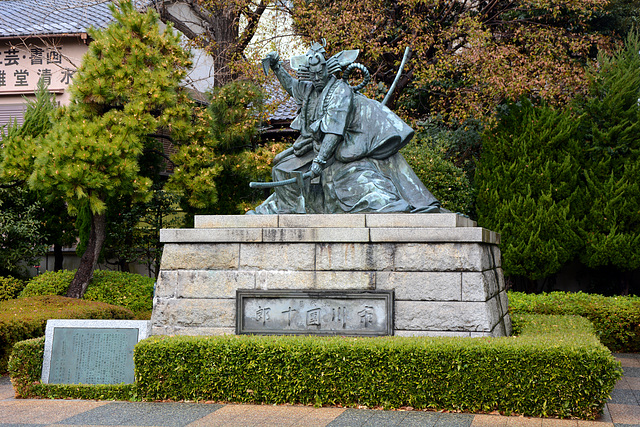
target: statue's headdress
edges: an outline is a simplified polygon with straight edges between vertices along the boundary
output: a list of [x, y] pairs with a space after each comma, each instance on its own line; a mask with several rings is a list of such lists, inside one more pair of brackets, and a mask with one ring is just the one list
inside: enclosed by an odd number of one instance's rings
[[314, 42], [306, 54], [292, 57], [290, 62], [291, 66], [296, 72], [299, 79], [304, 80], [310, 80], [309, 67], [315, 65], [322, 64], [326, 64], [328, 75], [345, 72], [342, 76], [345, 80], [352, 70], [356, 68], [362, 72], [365, 81], [354, 88], [356, 91], [363, 87], [371, 80], [368, 71], [364, 66], [355, 62], [359, 54], [359, 50], [348, 50], [342, 51], [325, 60], [326, 50], [326, 40], [322, 39], [322, 43]]

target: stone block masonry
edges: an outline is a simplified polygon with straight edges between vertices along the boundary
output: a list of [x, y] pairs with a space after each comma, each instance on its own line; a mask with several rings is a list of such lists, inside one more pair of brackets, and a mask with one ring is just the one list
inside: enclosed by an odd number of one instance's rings
[[152, 334], [202, 335], [235, 333], [235, 297], [237, 289], [274, 290], [393, 290], [395, 295], [394, 314], [394, 334], [400, 336], [453, 336], [476, 337], [509, 335], [511, 330], [507, 299], [500, 261], [500, 236], [495, 232], [478, 227], [470, 219], [453, 213], [445, 214], [270, 215], [254, 216], [196, 216], [194, 229], [166, 229], [161, 231], [161, 240], [165, 245], [157, 284], [152, 317]]

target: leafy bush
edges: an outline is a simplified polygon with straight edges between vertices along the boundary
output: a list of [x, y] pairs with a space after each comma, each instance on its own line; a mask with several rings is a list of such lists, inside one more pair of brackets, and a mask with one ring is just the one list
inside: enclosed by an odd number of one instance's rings
[[16, 298], [20, 293], [25, 286], [24, 282], [18, 279], [11, 277], [4, 277], [0, 276], [0, 301], [3, 301]]
[[56, 272], [48, 271], [35, 277], [30, 280], [22, 291], [19, 297], [27, 297], [43, 295], [65, 295], [68, 287], [75, 274], [75, 271], [65, 270], [61, 270]]
[[7, 363], [13, 344], [20, 341], [44, 335], [47, 319], [131, 319], [135, 316], [131, 311], [125, 308], [94, 301], [87, 301], [51, 295], [45, 296], [27, 297], [0, 302], [0, 373], [5, 372], [7, 367]]
[[[150, 313], [152, 311], [154, 279], [136, 274], [102, 270], [95, 270], [93, 278], [84, 296], [85, 300], [97, 301], [125, 307], [133, 311], [139, 316]], [[69, 285], [76, 271], [63, 270], [56, 272], [47, 272], [32, 279], [21, 293], [21, 297], [40, 295], [65, 295]]]
[[401, 152], [418, 177], [440, 202], [443, 207], [454, 212], [469, 213], [471, 209], [472, 199], [472, 190], [468, 179], [463, 170], [446, 158], [447, 147], [443, 145], [419, 139], [415, 139], [401, 150]]
[[509, 292], [509, 307], [510, 313], [552, 314], [567, 314], [583, 316], [593, 323], [596, 333], [602, 343], [614, 352], [640, 352], [640, 297], [609, 297], [579, 292], [575, 293], [555, 292], [539, 294], [528, 294], [516, 292]]
[[598, 342], [588, 321], [579, 317], [519, 316], [517, 322], [522, 335], [515, 338], [480, 339], [386, 337], [382, 338], [225, 336], [219, 337], [153, 337], [138, 344], [134, 354], [139, 391], [145, 399], [208, 400], [243, 402], [381, 406], [388, 408], [406, 406], [466, 411], [495, 411], [528, 415], [593, 418], [600, 412], [621, 372], [610, 352]]

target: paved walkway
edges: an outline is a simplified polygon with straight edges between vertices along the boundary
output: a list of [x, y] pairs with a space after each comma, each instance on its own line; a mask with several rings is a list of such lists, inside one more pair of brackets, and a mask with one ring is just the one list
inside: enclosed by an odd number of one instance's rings
[[165, 427], [202, 426], [366, 426], [482, 427], [640, 427], [640, 354], [616, 354], [624, 369], [624, 376], [617, 384], [601, 418], [595, 421], [561, 420], [476, 414], [409, 411], [383, 411], [360, 409], [326, 408], [316, 408], [304, 406], [274, 406], [192, 403], [163, 403], [66, 400], [14, 399], [8, 377], [0, 377], [0, 427], [11, 426], [35, 427], [40, 426], [151, 426]]

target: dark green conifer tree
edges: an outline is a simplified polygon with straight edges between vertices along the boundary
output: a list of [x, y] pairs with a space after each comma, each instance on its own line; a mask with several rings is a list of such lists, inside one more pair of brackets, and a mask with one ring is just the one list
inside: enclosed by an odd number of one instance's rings
[[579, 160], [579, 142], [576, 136], [579, 120], [568, 111], [557, 111], [547, 106], [535, 107], [526, 99], [519, 103], [510, 105], [508, 114], [502, 118], [496, 128], [485, 131], [483, 150], [476, 174], [478, 193], [477, 203], [478, 221], [481, 226], [498, 231], [502, 234], [503, 269], [507, 276], [522, 276], [532, 280], [543, 278], [555, 273], [567, 262], [574, 258], [580, 245], [580, 239], [576, 232], [581, 222], [572, 215], [572, 208], [580, 195], [579, 186], [581, 171]]
[[[611, 56], [600, 54], [597, 62], [589, 71], [589, 94], [581, 101], [585, 122], [585, 191], [582, 208], [585, 218], [581, 233], [585, 244], [579, 259], [590, 268], [610, 268], [628, 272], [640, 268], [640, 54], [640, 40], [637, 33], [633, 32], [628, 35], [625, 47]], [[628, 282], [621, 285], [623, 294], [628, 290]]]

